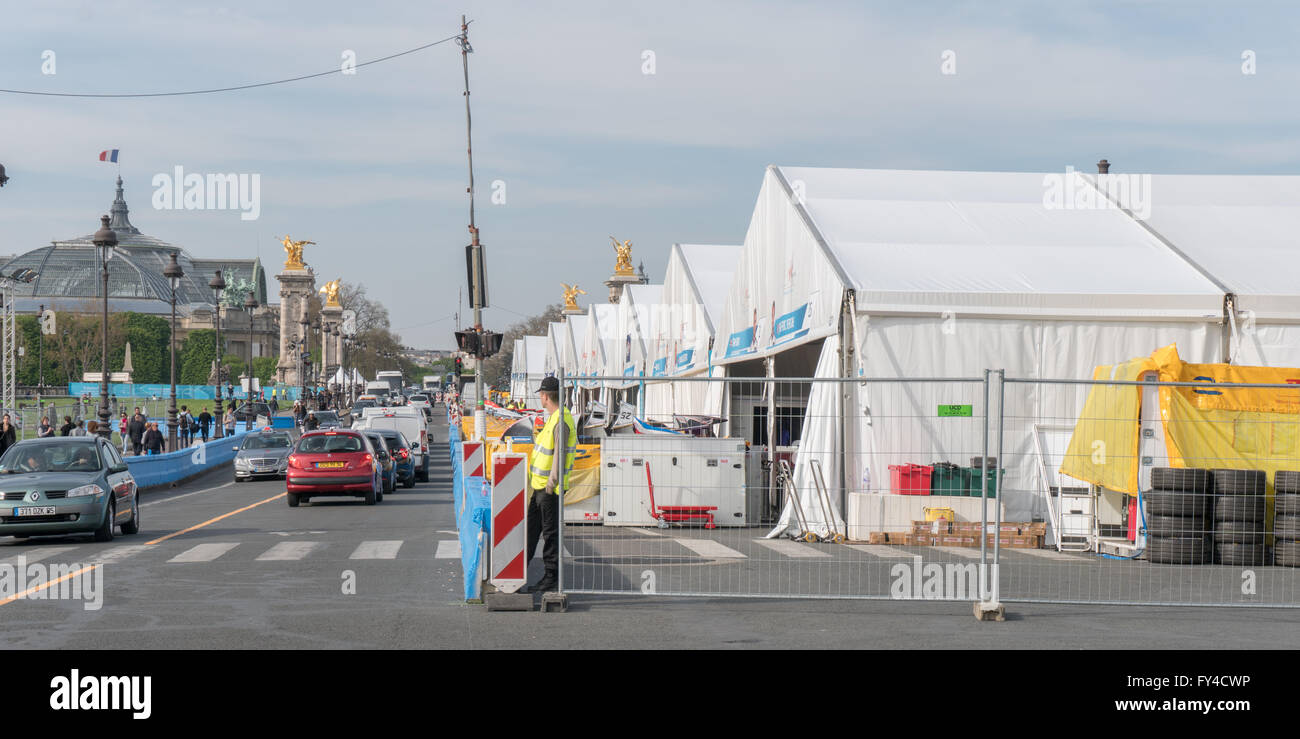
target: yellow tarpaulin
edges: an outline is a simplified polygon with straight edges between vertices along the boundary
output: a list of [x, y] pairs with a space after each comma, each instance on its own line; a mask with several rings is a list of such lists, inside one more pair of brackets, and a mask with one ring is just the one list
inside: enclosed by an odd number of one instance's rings
[[[1300, 469], [1300, 369], [1183, 363], [1172, 344], [1146, 357], [1121, 364], [1112, 377], [1110, 367], [1098, 367], [1094, 379], [1134, 380], [1146, 371], [1156, 371], [1162, 382], [1296, 385], [1295, 389], [1248, 387], [1164, 387], [1159, 390], [1160, 414], [1164, 425], [1167, 456], [1171, 467], [1251, 469], [1266, 471], [1270, 494], [1275, 472], [1280, 469]], [[1091, 391], [1072, 437], [1060, 472], [1113, 490], [1135, 494], [1137, 488], [1140, 387], [1098, 385]], [[1097, 456], [1097, 441], [1107, 453]]]

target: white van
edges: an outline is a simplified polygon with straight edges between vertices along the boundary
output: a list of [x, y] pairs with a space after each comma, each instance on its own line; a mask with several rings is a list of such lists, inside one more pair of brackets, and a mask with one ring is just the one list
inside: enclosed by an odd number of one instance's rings
[[429, 437], [425, 415], [419, 408], [408, 406], [365, 407], [361, 411], [361, 418], [353, 423], [352, 430], [391, 429], [402, 433], [411, 444], [417, 480], [427, 482], [429, 478]]

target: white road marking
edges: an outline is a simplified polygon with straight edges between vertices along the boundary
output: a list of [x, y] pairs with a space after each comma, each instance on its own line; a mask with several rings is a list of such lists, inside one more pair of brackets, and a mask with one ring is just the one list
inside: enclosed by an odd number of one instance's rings
[[275, 545], [255, 559], [259, 561], [277, 561], [300, 560], [304, 558], [313, 551], [325, 545], [320, 542], [308, 542], [297, 541], [293, 542], [283, 542]]
[[713, 558], [747, 558], [747, 555], [710, 539], [673, 538], [673, 540], [682, 546], [704, 557]]
[[90, 557], [90, 561], [96, 563], [109, 563], [121, 561], [141, 552], [149, 550], [154, 548], [154, 546], [140, 545], [117, 546]]
[[1053, 560], [1065, 561], [1084, 562], [1089, 560], [1076, 554], [1061, 552], [1056, 550], [1034, 549], [1004, 547], [1000, 549], [1000, 554], [1012, 553], [1021, 554]]
[[792, 558], [807, 558], [830, 557], [829, 553], [786, 539], [754, 539], [755, 543]]
[[[74, 546], [36, 547], [23, 547], [17, 550], [21, 553], [1, 560], [0, 565], [7, 565], [12, 566], [16, 565], [19, 557], [24, 557], [27, 563], [37, 562], [78, 548]], [[5, 549], [7, 553], [13, 549]]]
[[435, 559], [458, 559], [461, 557], [460, 544], [458, 540], [440, 540], [435, 555]]
[[661, 537], [666, 535], [660, 532], [648, 529], [636, 528], [638, 529], [631, 529], [636, 533], [641, 534], [646, 536], [657, 537]]
[[207, 543], [199, 544], [168, 560], [169, 563], [204, 562], [215, 560], [236, 547], [239, 543], [223, 542]]
[[377, 559], [395, 559], [403, 541], [399, 540], [389, 540], [387, 541], [363, 541], [352, 553], [349, 558], [362, 560]]
[[160, 500], [140, 503], [141, 508], [185, 498], [196, 495], [226, 488], [236, 484], [232, 481], [225, 484], [211, 488], [201, 490], [170, 497]]
[[[935, 550], [952, 554], [956, 556], [971, 559], [980, 559], [980, 549], [975, 547], [936, 546], [931, 548]], [[989, 560], [992, 561], [992, 549], [989, 547]]]
[[914, 555], [891, 546], [885, 545], [846, 545], [848, 548], [881, 558], [902, 558], [911, 559]]

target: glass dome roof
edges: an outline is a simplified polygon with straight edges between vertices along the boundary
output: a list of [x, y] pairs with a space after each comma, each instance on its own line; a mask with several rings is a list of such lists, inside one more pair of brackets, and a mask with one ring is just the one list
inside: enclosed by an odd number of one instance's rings
[[[117, 181], [116, 197], [112, 205], [110, 226], [118, 235], [118, 244], [108, 264], [109, 278], [108, 295], [110, 299], [123, 298], [154, 299], [170, 303], [172, 290], [163, 272], [172, 252], [177, 252], [178, 261], [185, 273], [177, 292], [177, 304], [211, 303], [214, 297], [208, 286], [215, 263], [228, 273], [256, 283], [259, 302], [266, 303], [265, 277], [258, 260], [199, 260], [198, 266], [184, 249], [144, 234], [130, 223], [120, 176]], [[59, 241], [23, 254], [6, 263], [0, 270], [7, 275], [17, 269], [30, 268], [39, 275], [32, 283], [15, 285], [15, 294], [22, 297], [63, 298], [100, 298], [101, 264], [90, 234], [74, 239]]]

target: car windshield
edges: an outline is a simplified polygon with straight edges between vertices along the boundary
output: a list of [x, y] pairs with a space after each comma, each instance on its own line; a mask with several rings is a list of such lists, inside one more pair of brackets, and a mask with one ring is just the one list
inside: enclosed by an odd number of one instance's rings
[[101, 469], [100, 457], [95, 444], [88, 443], [78, 444], [20, 444], [10, 447], [0, 459], [0, 473], [9, 474], [19, 474], [35, 472], [95, 472]]
[[411, 396], [410, 400], [413, 402], [428, 402], [429, 400], [427, 395], [420, 394]]
[[270, 434], [266, 435], [250, 436], [244, 441], [242, 449], [280, 449], [287, 448], [291, 445], [291, 441], [288, 435], [284, 434]]
[[327, 423], [332, 424], [337, 424], [339, 421], [337, 414], [332, 411], [316, 411], [315, 415], [318, 421], [323, 424]]
[[300, 440], [297, 451], [303, 453], [359, 452], [363, 450], [363, 443], [359, 436], [348, 434], [323, 434], [306, 436]]

